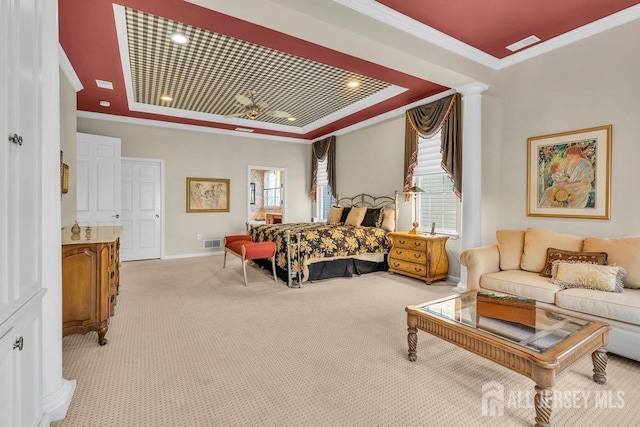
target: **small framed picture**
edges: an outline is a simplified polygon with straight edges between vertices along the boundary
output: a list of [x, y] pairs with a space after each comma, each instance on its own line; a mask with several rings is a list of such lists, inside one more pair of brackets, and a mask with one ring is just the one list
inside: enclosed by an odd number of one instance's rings
[[196, 178], [188, 177], [186, 190], [187, 208], [187, 213], [226, 212], [230, 211], [230, 179], [202, 178]]

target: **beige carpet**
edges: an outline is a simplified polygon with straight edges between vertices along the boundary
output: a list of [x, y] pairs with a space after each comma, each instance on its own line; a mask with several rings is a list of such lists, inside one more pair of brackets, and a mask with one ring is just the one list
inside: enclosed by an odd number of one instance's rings
[[[405, 307], [450, 294], [452, 284], [441, 282], [430, 287], [419, 281], [382, 272], [349, 279], [335, 279], [306, 284], [302, 289], [289, 289], [281, 282], [275, 283], [263, 269], [248, 267], [249, 287], [243, 285], [240, 261], [231, 256], [224, 271], [221, 256], [177, 260], [128, 262], [122, 265], [120, 296], [104, 347], [98, 346], [96, 333], [68, 336], [63, 339], [64, 378], [77, 380], [77, 388], [66, 419], [52, 425], [56, 427], [127, 426], [404, 426], [452, 425], [523, 426], [534, 424], [533, 381], [420, 331], [418, 337], [418, 360], [414, 364], [407, 360]], [[599, 387], [591, 381], [591, 358], [584, 358], [559, 376], [555, 390], [559, 393], [552, 416], [553, 425], [638, 425], [640, 418], [640, 363], [611, 355], [607, 372], [607, 384]], [[491, 380], [497, 381], [503, 415], [482, 416], [482, 387]]]

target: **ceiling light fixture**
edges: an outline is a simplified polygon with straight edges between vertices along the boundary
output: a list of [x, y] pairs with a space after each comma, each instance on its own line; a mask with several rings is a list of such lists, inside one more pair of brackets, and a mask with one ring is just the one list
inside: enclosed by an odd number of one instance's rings
[[234, 130], [241, 132], [245, 132], [249, 133], [254, 132], [254, 129], [244, 128], [238, 127]]
[[187, 44], [189, 40], [188, 39], [187, 37], [182, 34], [178, 33], [175, 33], [171, 35], [171, 40], [174, 42], [178, 44]]
[[162, 101], [169, 102], [173, 101], [173, 97], [172, 97], [168, 95], [162, 95], [160, 98]]
[[347, 85], [349, 88], [354, 88], [359, 87], [360, 83], [359, 82], [355, 80], [352, 80], [348, 82]]
[[523, 48], [531, 45], [540, 41], [541, 40], [537, 37], [533, 35], [530, 36], [525, 38], [506, 47], [510, 51], [514, 52]]
[[105, 107], [110, 107], [110, 102], [105, 100], [102, 100], [99, 102], [100, 106]]
[[287, 120], [290, 121], [294, 121], [297, 119], [294, 117], [288, 117]]

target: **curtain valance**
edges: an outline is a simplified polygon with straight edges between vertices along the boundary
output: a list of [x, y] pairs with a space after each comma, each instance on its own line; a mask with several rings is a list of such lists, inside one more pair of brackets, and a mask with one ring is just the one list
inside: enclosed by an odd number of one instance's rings
[[336, 152], [335, 148], [336, 136], [330, 136], [322, 140], [316, 141], [312, 144], [312, 159], [311, 196], [313, 201], [315, 202], [317, 197], [317, 183], [318, 161], [326, 158], [327, 162], [327, 170], [328, 182], [333, 198], [336, 194], [335, 163]]
[[462, 145], [461, 122], [461, 94], [453, 94], [437, 101], [407, 110], [406, 115], [405, 146], [404, 168], [405, 174], [404, 191], [408, 190], [413, 184], [413, 171], [417, 163], [418, 135], [424, 138], [430, 138], [441, 130], [441, 138], [442, 166], [453, 182], [453, 190], [460, 199], [462, 192]]

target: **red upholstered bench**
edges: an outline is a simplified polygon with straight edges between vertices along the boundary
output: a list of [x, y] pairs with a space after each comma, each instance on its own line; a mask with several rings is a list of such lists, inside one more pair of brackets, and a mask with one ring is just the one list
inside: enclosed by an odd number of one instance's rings
[[252, 242], [250, 235], [232, 235], [224, 237], [225, 250], [223, 264], [224, 269], [226, 265], [227, 252], [231, 252], [233, 255], [237, 256], [242, 260], [244, 280], [245, 286], [247, 286], [246, 263], [250, 260], [259, 259], [271, 259], [273, 272], [274, 281], [277, 281], [275, 262], [275, 256], [276, 246], [274, 242]]

